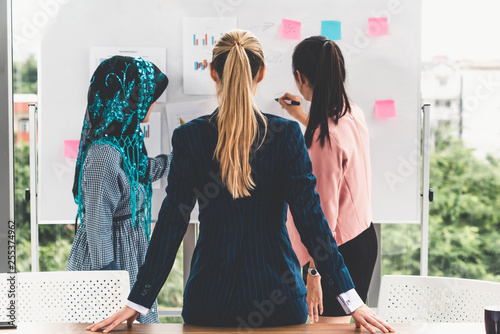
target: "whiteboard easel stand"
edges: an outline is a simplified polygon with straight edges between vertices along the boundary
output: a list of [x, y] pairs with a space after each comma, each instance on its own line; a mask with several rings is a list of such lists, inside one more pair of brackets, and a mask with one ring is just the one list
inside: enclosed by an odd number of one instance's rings
[[428, 258], [429, 236], [428, 234], [429, 230], [429, 213], [430, 191], [429, 187], [430, 169], [430, 104], [425, 104], [422, 106], [423, 118], [422, 149], [422, 192], [421, 201], [422, 199], [421, 208], [421, 241], [420, 264], [420, 276], [428, 276]]
[[38, 196], [37, 185], [38, 185], [37, 178], [37, 134], [37, 108], [35, 104], [29, 104], [29, 118], [30, 130], [29, 134], [30, 146], [30, 212], [31, 238], [31, 268], [32, 272], [39, 272], [39, 242], [38, 223], [37, 200]]

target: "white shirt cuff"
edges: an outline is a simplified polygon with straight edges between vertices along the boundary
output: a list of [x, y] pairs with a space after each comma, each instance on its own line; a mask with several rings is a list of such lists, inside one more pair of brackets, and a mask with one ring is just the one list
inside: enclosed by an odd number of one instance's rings
[[350, 314], [356, 310], [358, 308], [363, 305], [364, 305], [364, 303], [354, 288], [343, 293], [336, 297], [342, 307], [346, 313], [346, 314]]
[[137, 303], [132, 302], [129, 300], [126, 301], [126, 306], [127, 306], [133, 309], [138, 312], [144, 316], [148, 315], [149, 309], [141, 305], [135, 304]]

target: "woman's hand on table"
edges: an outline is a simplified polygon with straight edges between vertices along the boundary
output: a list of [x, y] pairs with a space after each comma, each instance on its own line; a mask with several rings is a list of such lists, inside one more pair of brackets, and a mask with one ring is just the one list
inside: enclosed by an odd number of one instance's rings
[[323, 296], [321, 284], [321, 276], [314, 276], [308, 275], [307, 280], [307, 295], [306, 299], [308, 304], [310, 323], [313, 324], [319, 321], [319, 317], [323, 312], [323, 302], [322, 298]]
[[106, 326], [109, 326], [102, 332], [106, 333], [112, 330], [117, 326], [127, 320], [127, 327], [131, 327], [136, 318], [137, 318], [140, 313], [127, 306], [125, 306], [119, 311], [113, 315], [99, 322], [94, 324], [87, 327], [87, 331], [91, 331], [94, 332]]
[[384, 333], [391, 332], [396, 332], [391, 326], [386, 323], [365, 305], [363, 305], [351, 313], [351, 315], [355, 321], [356, 327], [360, 328], [362, 326], [372, 333], [375, 333], [375, 330], [370, 326], [373, 326], [379, 329]]

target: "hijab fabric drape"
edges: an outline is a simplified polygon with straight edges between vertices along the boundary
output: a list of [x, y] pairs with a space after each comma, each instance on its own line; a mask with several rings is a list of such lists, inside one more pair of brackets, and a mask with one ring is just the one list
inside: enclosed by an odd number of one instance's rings
[[[115, 56], [99, 64], [92, 77], [88, 93], [88, 102], [82, 129], [73, 187], [73, 195], [78, 207], [77, 219], [81, 221], [85, 211], [80, 186], [82, 170], [88, 148], [95, 144], [109, 144], [116, 148], [122, 155], [123, 163], [122, 167], [130, 183], [131, 191], [131, 217], [133, 226], [139, 226], [144, 229], [148, 239], [150, 234], [151, 206], [151, 197], [152, 191], [148, 168], [148, 160], [146, 148], [143, 141], [144, 137], [139, 124], [146, 116], [152, 104], [156, 101], [166, 88], [168, 84], [168, 78], [153, 64], [140, 58]], [[141, 214], [140, 197], [144, 197], [144, 214]]]

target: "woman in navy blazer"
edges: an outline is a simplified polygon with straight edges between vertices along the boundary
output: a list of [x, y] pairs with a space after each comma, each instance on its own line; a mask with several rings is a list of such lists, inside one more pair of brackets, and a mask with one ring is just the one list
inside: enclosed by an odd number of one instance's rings
[[264, 77], [265, 71], [264, 57], [260, 43], [256, 37], [247, 31], [235, 30], [224, 34], [214, 47], [210, 73], [217, 86], [219, 107], [212, 115], [199, 118], [176, 129], [172, 137], [173, 154], [167, 189], [146, 257], [125, 307], [113, 316], [87, 328], [94, 331], [108, 325], [104, 333], [126, 320], [130, 326], [139, 313], [147, 314], [171, 269], [178, 249], [188, 226], [191, 211], [197, 199], [200, 206], [200, 233], [193, 257], [190, 274], [185, 290], [182, 316], [187, 324], [210, 326], [254, 327], [288, 325], [305, 323], [308, 315], [305, 287], [301, 277], [299, 262], [291, 246], [286, 227], [287, 202], [304, 245], [313, 258], [332, 295], [336, 296], [357, 323], [374, 332], [370, 324], [385, 332], [393, 330], [365, 306], [358, 296], [321, 209], [319, 197], [315, 190], [315, 179], [303, 137], [297, 123], [260, 112], [253, 101], [257, 85]]

